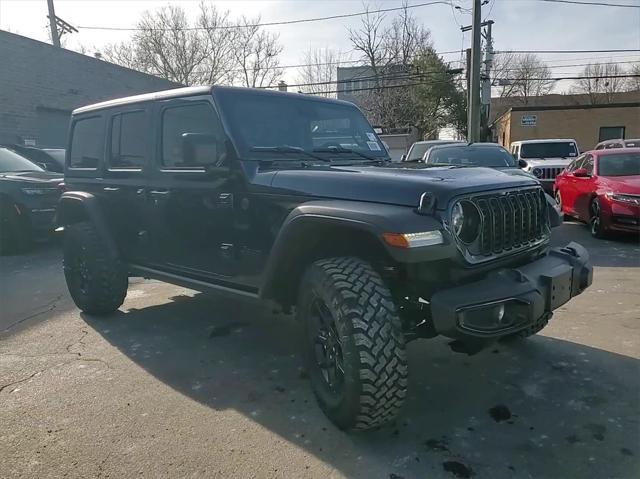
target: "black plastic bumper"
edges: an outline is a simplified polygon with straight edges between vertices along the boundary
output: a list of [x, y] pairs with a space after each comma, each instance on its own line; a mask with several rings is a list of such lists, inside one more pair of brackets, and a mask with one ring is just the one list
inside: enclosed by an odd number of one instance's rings
[[433, 324], [437, 332], [445, 336], [458, 339], [473, 338], [496, 338], [510, 334], [527, 327], [546, 316], [591, 285], [593, 271], [587, 250], [578, 243], [572, 242], [564, 247], [551, 249], [549, 253], [542, 258], [518, 268], [497, 270], [488, 274], [485, 279], [457, 287], [436, 292], [431, 298], [431, 311]]

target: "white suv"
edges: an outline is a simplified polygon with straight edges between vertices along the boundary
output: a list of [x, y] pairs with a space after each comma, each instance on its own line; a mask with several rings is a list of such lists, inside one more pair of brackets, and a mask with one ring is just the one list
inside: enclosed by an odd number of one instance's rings
[[522, 168], [539, 179], [542, 185], [547, 192], [552, 192], [555, 178], [573, 160], [578, 156], [579, 152], [576, 141], [572, 139], [540, 139], [536, 140], [527, 140], [512, 142], [510, 150], [512, 154]]

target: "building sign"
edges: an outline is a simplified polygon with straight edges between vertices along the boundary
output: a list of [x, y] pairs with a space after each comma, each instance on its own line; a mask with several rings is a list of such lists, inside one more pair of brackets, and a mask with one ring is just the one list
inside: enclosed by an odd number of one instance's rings
[[537, 115], [523, 115], [521, 116], [521, 120], [520, 122], [521, 126], [533, 126], [535, 127], [537, 123]]

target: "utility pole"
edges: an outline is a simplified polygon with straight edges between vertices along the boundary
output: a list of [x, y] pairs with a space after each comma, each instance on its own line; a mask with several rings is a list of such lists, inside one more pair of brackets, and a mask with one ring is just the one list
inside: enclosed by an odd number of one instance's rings
[[484, 72], [482, 79], [481, 102], [482, 106], [481, 127], [481, 137], [486, 140], [489, 135], [488, 126], [489, 128], [489, 118], [491, 102], [491, 72], [493, 64], [493, 57], [494, 53], [493, 48], [492, 30], [493, 20], [486, 21], [481, 25], [486, 27], [483, 35], [485, 39], [486, 45], [485, 49]]
[[60, 48], [60, 38], [57, 27], [56, 22], [56, 17], [54, 7], [53, 0], [47, 0], [48, 8], [49, 16], [48, 14], [52, 42], [54, 46]]
[[480, 139], [480, 85], [481, 41], [481, 0], [473, 0], [472, 46], [472, 52], [470, 82], [470, 101], [468, 107], [468, 142], [478, 142]]

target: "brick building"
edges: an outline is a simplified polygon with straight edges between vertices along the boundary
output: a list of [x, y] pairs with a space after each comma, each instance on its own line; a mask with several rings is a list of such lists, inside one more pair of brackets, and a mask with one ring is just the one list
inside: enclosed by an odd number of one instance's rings
[[4, 31], [0, 31], [0, 143], [16, 143], [47, 147], [65, 147], [68, 124], [71, 111], [80, 106], [114, 98], [147, 92], [163, 90], [181, 86], [173, 82], [112, 64], [101, 60]]
[[595, 98], [584, 95], [552, 95], [529, 98], [527, 104], [518, 103], [517, 99], [499, 99], [495, 103], [492, 98], [492, 111], [499, 111], [498, 115], [490, 125], [492, 140], [497, 142], [508, 148], [511, 142], [532, 139], [559, 138], [572, 138], [576, 140], [581, 151], [592, 149], [599, 141], [615, 138], [640, 138], [640, 91], [620, 93], [604, 98]]

